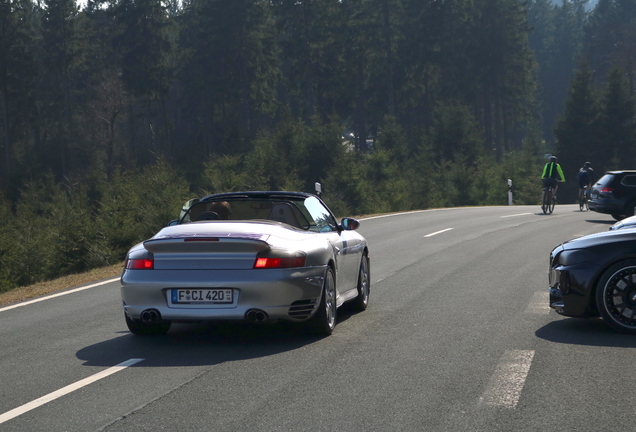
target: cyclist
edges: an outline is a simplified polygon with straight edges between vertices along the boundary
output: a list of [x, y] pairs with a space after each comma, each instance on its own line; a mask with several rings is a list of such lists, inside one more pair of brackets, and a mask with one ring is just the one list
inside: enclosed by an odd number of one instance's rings
[[594, 172], [591, 166], [591, 162], [585, 162], [585, 164], [581, 167], [577, 176], [578, 181], [579, 185], [579, 202], [582, 202], [586, 189], [589, 191], [593, 182], [593, 178]]
[[[553, 198], [556, 202], [556, 194], [558, 185], [558, 181], [565, 182], [565, 178], [562, 170], [560, 166], [557, 162], [557, 157], [553, 155], [548, 163], [544, 167], [542, 177], [543, 189], [544, 189], [543, 193], [544, 195], [547, 188], [552, 187], [554, 191], [553, 194]], [[542, 197], [542, 203], [543, 201], [543, 196]]]

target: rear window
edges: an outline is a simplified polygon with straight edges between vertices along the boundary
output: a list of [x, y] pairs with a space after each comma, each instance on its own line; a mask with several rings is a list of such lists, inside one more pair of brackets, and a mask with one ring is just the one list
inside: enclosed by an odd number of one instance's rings
[[615, 177], [615, 175], [613, 174], [605, 174], [604, 176], [600, 178], [596, 184], [596, 186], [604, 187], [609, 185]]

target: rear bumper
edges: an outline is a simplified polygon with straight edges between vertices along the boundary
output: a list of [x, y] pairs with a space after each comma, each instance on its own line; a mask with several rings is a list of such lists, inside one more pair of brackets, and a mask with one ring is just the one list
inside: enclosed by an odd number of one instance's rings
[[[130, 319], [138, 320], [144, 310], [153, 309], [159, 312], [163, 321], [188, 322], [195, 322], [219, 320], [234, 321], [246, 320], [248, 311], [257, 310], [264, 312], [269, 320], [279, 320], [302, 321], [309, 318], [320, 301], [326, 267], [309, 267], [297, 269], [276, 269], [231, 271], [223, 270], [179, 271], [157, 270], [132, 270], [124, 272], [122, 276], [121, 296], [125, 313]], [[169, 298], [172, 288], [200, 289], [221, 288], [229, 288], [233, 290], [235, 298], [234, 305], [170, 305]], [[305, 313], [297, 313], [300, 309]]]
[[588, 202], [588, 206], [590, 210], [600, 213], [609, 214], [620, 214], [624, 211], [625, 203], [621, 201], [613, 199], [590, 199]]

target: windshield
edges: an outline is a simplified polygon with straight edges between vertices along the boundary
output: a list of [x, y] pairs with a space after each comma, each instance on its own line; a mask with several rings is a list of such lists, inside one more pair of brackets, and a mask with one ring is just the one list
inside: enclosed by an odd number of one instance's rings
[[336, 230], [336, 221], [324, 205], [315, 196], [297, 200], [289, 199], [271, 198], [227, 197], [222, 200], [212, 200], [195, 203], [179, 222], [184, 223], [199, 221], [230, 220], [242, 221], [247, 220], [271, 220], [287, 224], [297, 228], [320, 232]]

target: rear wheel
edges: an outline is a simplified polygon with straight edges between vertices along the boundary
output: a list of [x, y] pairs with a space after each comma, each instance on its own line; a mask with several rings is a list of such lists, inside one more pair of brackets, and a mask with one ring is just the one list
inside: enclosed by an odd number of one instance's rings
[[361, 261], [358, 279], [358, 286], [357, 284], [358, 295], [353, 302], [354, 308], [359, 311], [363, 311], [367, 309], [369, 300], [370, 288], [370, 268], [368, 255], [364, 254]]
[[549, 208], [549, 213], [552, 213], [555, 207], [556, 201], [556, 199], [552, 193], [550, 195], [550, 199], [548, 204]]
[[544, 214], [547, 214], [548, 212], [548, 207], [547, 203], [549, 198], [548, 195], [548, 191], [546, 190], [544, 190], [542, 197], [542, 207], [541, 207]]
[[337, 312], [336, 307], [336, 301], [335, 278], [332, 268], [328, 268], [325, 277], [320, 303], [316, 312], [309, 322], [309, 325], [312, 332], [319, 335], [331, 335], [336, 325], [336, 316]]
[[171, 322], [151, 323], [143, 323], [139, 320], [130, 319], [126, 313], [124, 313], [127, 326], [132, 334], [145, 336], [148, 335], [162, 335], [167, 333], [171, 326]]
[[597, 307], [601, 316], [606, 323], [615, 330], [622, 333], [632, 334], [636, 334], [636, 260], [631, 259], [619, 262], [608, 268], [603, 274], [597, 285], [596, 298]]
[[554, 208], [554, 203], [552, 198], [552, 194], [550, 190], [545, 190], [543, 194], [543, 196], [542, 209], [544, 214], [552, 213], [552, 212]]

